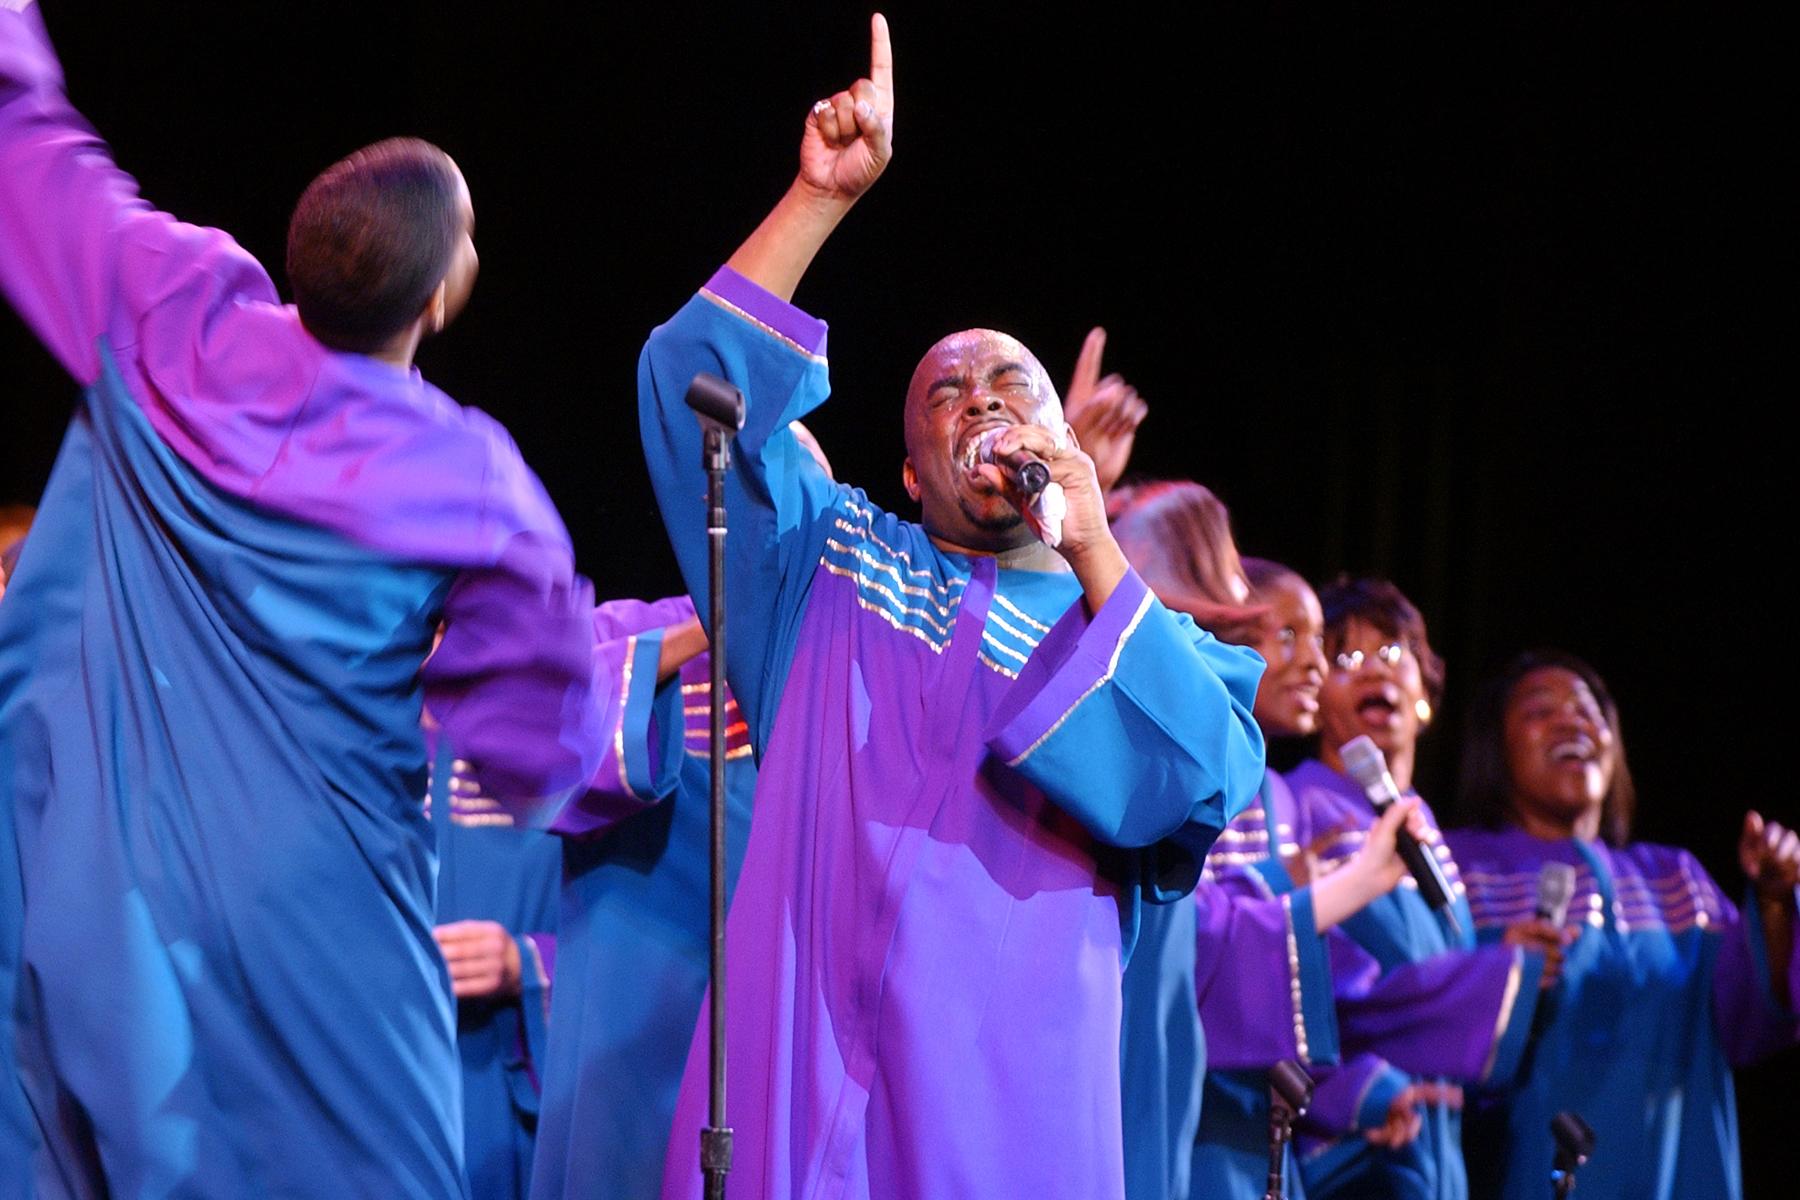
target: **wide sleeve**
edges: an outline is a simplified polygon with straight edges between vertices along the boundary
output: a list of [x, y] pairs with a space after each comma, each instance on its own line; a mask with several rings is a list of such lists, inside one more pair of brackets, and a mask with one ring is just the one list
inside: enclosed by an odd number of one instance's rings
[[1096, 614], [1078, 601], [1046, 636], [997, 710], [988, 734], [988, 749], [1073, 816], [1100, 842], [1121, 847], [1153, 847], [1142, 872], [1146, 897], [1162, 901], [1193, 889], [1205, 855], [1224, 825], [1254, 799], [1263, 776], [1263, 739], [1250, 711], [1263, 662], [1252, 650], [1223, 644], [1158, 602], [1136, 572], [1130, 570]]
[[1373, 1052], [1402, 1069], [1420, 1076], [1445, 1076], [1470, 1084], [1502, 1085], [1509, 1081], [1521, 1062], [1529, 1040], [1543, 966], [1543, 955], [1516, 947], [1493, 945], [1472, 951], [1453, 951], [1396, 967], [1370, 981], [1341, 980], [1337, 999], [1338, 1021], [1346, 1055]]
[[1302, 888], [1275, 895], [1247, 893], [1248, 876], [1238, 876], [1238, 887], [1221, 881], [1216, 872], [1214, 880], [1202, 882], [1194, 894], [1199, 907], [1196, 981], [1200, 1016], [1207, 1035], [1209, 1066], [1221, 1069], [1266, 1069], [1282, 1059], [1294, 1058], [1307, 1068], [1337, 1060], [1338, 1035], [1328, 955], [1314, 923], [1310, 888]]
[[1410, 1077], [1376, 1055], [1360, 1054], [1346, 1061], [1341, 1067], [1327, 1068], [1315, 1073], [1314, 1097], [1302, 1124], [1310, 1131], [1328, 1137], [1337, 1137], [1376, 1128], [1384, 1123], [1389, 1109], [1402, 1090], [1412, 1082]]
[[607, 708], [609, 720], [600, 761], [587, 789], [561, 812], [550, 829], [566, 836], [595, 835], [671, 795], [677, 783], [684, 726], [679, 676], [659, 684], [657, 676], [664, 629], [692, 618], [694, 608], [685, 597], [648, 604], [636, 601], [613, 601], [594, 611], [596, 686], [611, 688], [617, 695]]
[[728, 380], [745, 395], [746, 424], [733, 441], [727, 485], [727, 592], [732, 618], [726, 639], [727, 675], [749, 723], [753, 746], [765, 746], [834, 504], [845, 490], [833, 483], [788, 429], [829, 394], [825, 324], [769, 293], [728, 268], [724, 268], [668, 322], [651, 334], [639, 362], [640, 422], [647, 464], [660, 510], [688, 589], [704, 611], [709, 578], [701, 427], [684, 399], [694, 375], [704, 371]]
[[488, 793], [525, 824], [545, 826], [592, 780], [600, 764], [606, 732], [617, 722], [618, 684], [596, 652], [591, 584], [574, 573], [567, 547], [554, 539], [527, 534], [513, 538], [494, 565], [461, 571], [443, 603], [443, 639], [422, 670], [426, 707], [460, 757], [470, 761]]
[[[1702, 877], [1715, 896], [1722, 918], [1721, 940], [1711, 979], [1714, 1024], [1727, 1059], [1735, 1067], [1743, 1067], [1800, 1040], [1800, 1011], [1779, 1002], [1773, 985], [1764, 923], [1753, 892], [1748, 893], [1741, 913], [1726, 900], [1696, 861], [1682, 864]], [[1800, 1005], [1800, 920], [1794, 923], [1795, 946], [1790, 953], [1786, 993]]]
[[262, 267], [224, 232], [183, 224], [139, 198], [135, 182], [115, 166], [107, 147], [66, 99], [61, 72], [35, 4], [20, 11], [0, 10], [0, 287], [25, 322], [82, 385], [93, 383], [100, 375], [99, 340], [103, 335], [120, 351], [137, 344], [144, 316], [155, 309], [199, 335], [210, 316], [241, 300], [276, 303], [275, 287]]

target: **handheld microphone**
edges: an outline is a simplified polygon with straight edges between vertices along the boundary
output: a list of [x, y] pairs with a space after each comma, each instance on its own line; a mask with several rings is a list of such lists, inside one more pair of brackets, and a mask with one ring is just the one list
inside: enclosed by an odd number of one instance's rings
[[1536, 918], [1560, 929], [1564, 924], [1576, 886], [1577, 872], [1573, 866], [1559, 862], [1546, 862], [1540, 870], [1537, 882]]
[[[1427, 849], [1403, 825], [1396, 831], [1396, 849], [1417, 885], [1422, 898], [1446, 920], [1454, 934], [1460, 934], [1460, 926], [1452, 906], [1452, 892], [1437, 857]], [[1361, 735], [1340, 747], [1339, 754], [1346, 769], [1363, 790], [1375, 810], [1380, 813], [1401, 799], [1400, 792], [1388, 769], [1384, 754], [1367, 735]]]
[[998, 466], [1007, 472], [1020, 492], [1028, 498], [1033, 498], [1044, 491], [1051, 481], [1049, 468], [1042, 460], [1026, 452], [1021, 452], [1007, 459], [997, 459], [993, 452], [994, 443], [1005, 431], [1005, 427], [997, 427], [980, 434], [977, 444], [977, 461]]

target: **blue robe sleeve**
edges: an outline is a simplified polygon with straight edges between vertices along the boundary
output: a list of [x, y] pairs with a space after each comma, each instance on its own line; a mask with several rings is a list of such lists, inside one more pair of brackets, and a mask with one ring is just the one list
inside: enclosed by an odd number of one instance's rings
[[1252, 802], [1264, 777], [1263, 739], [1250, 711], [1263, 662], [1253, 651], [1219, 642], [1158, 602], [1135, 571], [1128, 571], [1105, 605], [1090, 617], [1079, 600], [1038, 647], [994, 717], [988, 748], [1073, 816], [1100, 842], [1114, 846], [1146, 849], [1139, 874], [1146, 899], [1163, 902], [1187, 893], [1196, 885], [1205, 854], [1227, 822]]
[[705, 618], [708, 561], [701, 429], [684, 396], [695, 373], [707, 372], [728, 380], [745, 394], [746, 425], [733, 442], [727, 486], [727, 589], [732, 619], [726, 640], [727, 672], [758, 751], [766, 744], [834, 504], [846, 490], [833, 483], [788, 429], [829, 394], [825, 325], [723, 267], [700, 293], [649, 338], [639, 362], [640, 421], [647, 462], [657, 500], [687, 586]]

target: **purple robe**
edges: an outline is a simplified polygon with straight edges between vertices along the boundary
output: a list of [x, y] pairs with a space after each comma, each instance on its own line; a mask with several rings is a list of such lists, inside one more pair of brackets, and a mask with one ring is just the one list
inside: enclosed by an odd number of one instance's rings
[[[1504, 1082], [1516, 1071], [1526, 1046], [1542, 969], [1541, 955], [1499, 945], [1476, 949], [1464, 884], [1428, 804], [1420, 804], [1428, 831], [1422, 841], [1440, 860], [1453, 894], [1459, 935], [1425, 904], [1410, 876], [1328, 933], [1343, 1065], [1322, 1071], [1299, 1154], [1312, 1200], [1367, 1188], [1452, 1200], [1468, 1194], [1461, 1149], [1460, 1114], [1437, 1105], [1426, 1109], [1424, 1132], [1408, 1146], [1394, 1152], [1367, 1144], [1360, 1132], [1380, 1125], [1398, 1092], [1417, 1078], [1440, 1078], [1467, 1084]], [[1327, 873], [1358, 852], [1376, 815], [1359, 786], [1314, 760], [1286, 776], [1295, 802], [1294, 843], [1314, 851], [1316, 873]]]
[[[827, 394], [823, 325], [726, 269], [648, 342], [639, 370], [645, 442], [653, 483], [692, 592], [706, 587], [698, 427], [681, 399], [695, 371], [712, 371], [744, 389], [750, 417], [734, 448], [730, 495], [728, 671], [761, 760], [751, 837], [730, 917], [729, 1060], [736, 1153], [730, 1187], [745, 1196], [1001, 1196], [1119, 1198], [1123, 1187], [1119, 1078], [1120, 980], [1139, 896], [1166, 901], [1192, 888], [1211, 837], [1250, 799], [1261, 776], [1261, 737], [1248, 713], [1261, 663], [1250, 651], [1223, 645], [1160, 605], [1134, 573], [1091, 615], [1071, 574], [996, 569], [994, 559], [942, 553], [920, 527], [875, 509], [860, 492], [828, 481], [787, 429]], [[685, 1075], [665, 1171], [665, 1197], [698, 1197], [697, 1132], [706, 1119], [705, 1015]]]

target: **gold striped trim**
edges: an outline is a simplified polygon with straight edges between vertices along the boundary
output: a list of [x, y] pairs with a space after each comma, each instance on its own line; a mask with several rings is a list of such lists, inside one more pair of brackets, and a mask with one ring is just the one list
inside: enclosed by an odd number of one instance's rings
[[[899, 570], [891, 563], [883, 561], [863, 549], [846, 545], [828, 537], [825, 544], [829, 550], [850, 555], [873, 570], [886, 573], [892, 577], [895, 586], [904, 594], [920, 597], [936, 609], [941, 616], [948, 619], [954, 610], [946, 589], [940, 588], [936, 591], [907, 584], [902, 578]], [[944, 600], [933, 598], [940, 593]]]
[[1031, 649], [1035, 649], [1039, 643], [1039, 639], [1034, 639], [1011, 625], [990, 610], [989, 620], [1005, 632], [1023, 642]]
[[[711, 708], [710, 704], [683, 707], [684, 716], [710, 715]], [[728, 698], [725, 710], [728, 715], [737, 711], [738, 707], [735, 698]]]
[[620, 790], [626, 795], [633, 795], [629, 782], [625, 749], [623, 738], [638, 636], [634, 634], [627, 637], [622, 670], [619, 703], [619, 717], [614, 730], [613, 738]]
[[1286, 948], [1290, 978], [1290, 996], [1297, 1056], [1302, 1065], [1311, 1063], [1303, 1013], [1303, 994], [1298, 946], [1291, 908], [1291, 894], [1283, 894], [1280, 899], [1285, 923]]
[[[903, 623], [885, 607], [868, 602], [858, 591], [853, 597], [859, 606], [885, 620], [897, 630], [916, 637], [927, 645], [934, 653], [941, 654], [948, 643], [935, 643], [919, 628]], [[858, 575], [821, 558], [821, 566], [832, 573], [857, 581]]]
[[829, 572], [854, 580], [857, 584], [859, 592], [865, 587], [892, 602], [904, 615], [917, 617], [943, 637], [948, 638], [951, 632], [948, 626], [933, 618], [921, 608], [910, 606], [883, 584], [870, 578], [860, 571], [853, 571], [821, 556], [820, 563]]
[[[747, 744], [737, 747], [728, 749], [725, 756], [728, 761], [741, 759], [753, 753], [753, 747]], [[709, 748], [696, 749], [688, 747], [684, 749], [687, 756], [698, 759], [705, 759], [709, 757]]]
[[511, 815], [504, 813], [484, 813], [464, 814], [453, 812], [449, 816], [453, 823], [467, 827], [498, 826], [513, 826], [516, 822]]
[[1027, 655], [1006, 645], [1000, 641], [984, 628], [982, 632], [982, 639], [997, 650], [1011, 658], [1016, 659], [1022, 664], [1028, 661]]
[[967, 579], [960, 576], [951, 576], [940, 579], [936, 572], [916, 567], [908, 551], [896, 549], [888, 544], [868, 526], [855, 526], [838, 519], [836, 523], [840, 530], [860, 536], [873, 543], [882, 550], [905, 564], [908, 574], [933, 581], [935, 585], [945, 590], [954, 587], [966, 587]]
[[764, 332], [814, 363], [828, 364], [827, 358], [805, 348], [792, 338], [753, 316], [741, 308], [706, 287], [702, 287], [699, 292], [700, 296]]
[[982, 651], [978, 651], [978, 660], [986, 666], [1008, 678], [1015, 680], [1019, 677], [1018, 672], [1002, 665]]
[[862, 588], [857, 588], [857, 602], [898, 630], [912, 635], [932, 648], [932, 652], [940, 655], [949, 642], [950, 631], [914, 608], [908, 608], [883, 587], [871, 579], [825, 558], [820, 558], [819, 565], [833, 574], [873, 589], [900, 606], [900, 612], [911, 613], [943, 635], [943, 642], [935, 642], [925, 635], [925, 629], [900, 621], [900, 617], [880, 604], [872, 604], [862, 594]]
[[1053, 627], [1037, 620], [1007, 599], [1004, 595], [996, 591], [994, 595], [994, 601], [1018, 619], [1041, 634], [1048, 634]]

